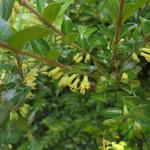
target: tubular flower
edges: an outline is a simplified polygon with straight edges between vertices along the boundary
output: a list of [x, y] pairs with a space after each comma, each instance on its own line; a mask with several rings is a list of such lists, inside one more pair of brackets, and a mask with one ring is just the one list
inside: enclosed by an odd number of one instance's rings
[[62, 69], [58, 67], [56, 67], [56, 68], [52, 70], [48, 73], [48, 77], [53, 77]]
[[139, 63], [140, 61], [140, 60], [137, 55], [138, 54], [134, 53], [132, 54], [132, 58], [135, 62]]
[[30, 105], [29, 104], [25, 104], [20, 108], [20, 112], [23, 117], [27, 117], [27, 116], [29, 112]]
[[45, 75], [49, 74], [47, 72], [47, 71], [49, 67], [50, 66], [44, 65], [40, 70], [41, 73]]
[[66, 87], [68, 84], [69, 77], [66, 73], [61, 79], [59, 82], [58, 86], [59, 84], [59, 87], [65, 88], [63, 87]]
[[77, 78], [78, 75], [77, 74], [73, 74], [73, 75], [69, 77], [67, 84], [68, 86], [71, 85], [72, 81], [76, 78]]
[[73, 61], [77, 62], [75, 63], [80, 63], [82, 61], [83, 57], [81, 53], [78, 53], [73, 57]]
[[123, 73], [121, 79], [123, 81], [128, 80], [128, 74], [127, 73]]
[[19, 120], [18, 119], [18, 115], [16, 111], [11, 111], [10, 114], [10, 120], [15, 121]]
[[86, 63], [90, 61], [90, 55], [88, 53], [85, 58], [85, 61]]
[[78, 83], [80, 82], [80, 78], [78, 76], [73, 83], [69, 86], [71, 91], [73, 92], [77, 92], [78, 88]]
[[140, 55], [143, 56], [146, 60], [146, 61], [150, 62], [150, 54], [147, 54], [143, 52], [142, 51]]
[[141, 51], [145, 52], [150, 54], [150, 48], [142, 48]]
[[82, 82], [81, 83], [80, 88], [79, 86], [80, 92], [80, 93], [85, 94], [85, 90], [86, 90], [90, 88], [90, 84], [88, 80], [88, 77], [85, 75]]
[[37, 89], [35, 88], [36, 84], [36, 81], [35, 83], [36, 78], [38, 75], [38, 69], [36, 68], [35, 68], [31, 69], [31, 70], [25, 77], [24, 81], [26, 86], [33, 88], [31, 89]]
[[32, 99], [33, 95], [31, 91], [26, 95], [25, 99]]
[[56, 80], [60, 78], [64, 73], [60, 71], [61, 72], [58, 72], [54, 77], [53, 75], [52, 79]]

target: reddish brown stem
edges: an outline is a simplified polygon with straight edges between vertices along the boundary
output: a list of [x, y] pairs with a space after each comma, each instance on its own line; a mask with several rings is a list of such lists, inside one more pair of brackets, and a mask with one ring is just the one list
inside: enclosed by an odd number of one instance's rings
[[115, 37], [114, 46], [113, 59], [113, 63], [115, 63], [117, 57], [117, 53], [116, 55], [118, 47], [120, 39], [120, 35], [122, 24], [123, 26], [122, 21], [123, 15], [125, 6], [126, 0], [120, 0], [120, 2], [119, 13], [117, 22], [116, 27]]
[[71, 67], [67, 66], [64, 65], [56, 62], [52, 60], [50, 60], [44, 57], [28, 51], [26, 50], [17, 50], [9, 46], [7, 43], [0, 41], [0, 47], [2, 47], [8, 49], [14, 53], [17, 54], [21, 54], [29, 56], [37, 59], [38, 60], [43, 61], [41, 62], [45, 62], [53, 66], [63, 68], [61, 69], [67, 70], [71, 70]]

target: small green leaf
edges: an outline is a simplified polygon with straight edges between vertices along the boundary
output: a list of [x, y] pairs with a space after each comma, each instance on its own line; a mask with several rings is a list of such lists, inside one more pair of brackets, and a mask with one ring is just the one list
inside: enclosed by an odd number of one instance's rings
[[50, 32], [51, 31], [44, 26], [36, 25], [37, 26], [33, 26], [25, 29], [21, 31], [16, 33], [15, 35], [10, 38], [9, 43], [12, 47], [18, 49], [18, 50], [22, 49], [24, 45], [26, 45], [29, 41], [43, 37], [47, 36]]
[[73, 24], [71, 20], [68, 16], [65, 15], [62, 23], [61, 30], [64, 34], [67, 34], [73, 31]]
[[105, 117], [117, 117], [121, 115], [122, 114], [122, 110], [118, 108], [106, 108], [108, 109], [104, 109], [102, 112], [102, 115]]
[[149, 32], [150, 34], [150, 20], [148, 20], [144, 18], [141, 19], [142, 25], [143, 29], [142, 27], [144, 35], [148, 34]]
[[1, 18], [0, 19], [0, 40], [7, 42], [9, 38], [13, 35], [14, 35], [15, 32], [7, 22]]
[[79, 34], [77, 33], [70, 33], [68, 34], [67, 34], [65, 38], [67, 43], [70, 44], [72, 44], [77, 38]]
[[54, 3], [50, 3], [44, 10], [44, 11], [43, 15], [48, 22], [53, 23], [57, 17], [61, 8], [61, 4], [57, 2], [52, 2]]

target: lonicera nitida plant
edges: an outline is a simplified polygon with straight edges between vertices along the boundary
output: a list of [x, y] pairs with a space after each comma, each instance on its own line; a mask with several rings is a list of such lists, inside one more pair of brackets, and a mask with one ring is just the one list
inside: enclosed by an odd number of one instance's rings
[[0, 71], [0, 150], [150, 150], [150, 86], [150, 69], [149, 65], [150, 59], [150, 0], [46, 0], [1, 0], [0, 3]]

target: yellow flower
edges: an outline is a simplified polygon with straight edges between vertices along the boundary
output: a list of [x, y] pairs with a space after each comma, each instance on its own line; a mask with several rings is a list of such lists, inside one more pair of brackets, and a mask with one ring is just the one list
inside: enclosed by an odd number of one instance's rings
[[77, 92], [78, 88], [78, 83], [80, 82], [80, 78], [78, 78], [80, 77], [76, 78], [74, 82], [69, 86], [71, 91], [73, 92]]
[[52, 70], [48, 73], [48, 77], [53, 77], [62, 69], [58, 67], [56, 67], [56, 68]]
[[42, 71], [47, 71], [49, 67], [50, 66], [45, 65], [39, 70]]
[[150, 48], [142, 48], [141, 51], [145, 52], [150, 54]]
[[25, 63], [23, 63], [22, 68], [24, 70], [29, 66]]
[[123, 81], [128, 80], [128, 74], [127, 73], [123, 73], [121, 79]]
[[45, 65], [40, 69], [41, 74], [48, 75], [47, 69], [48, 71], [49, 66]]
[[73, 61], [74, 61], [80, 57], [81, 55], [82, 54], [78, 53], [73, 57]]
[[68, 86], [71, 85], [72, 81], [78, 76], [77, 74], [73, 74], [73, 75], [69, 77], [67, 84]]
[[17, 121], [18, 117], [18, 115], [16, 111], [11, 111], [10, 114], [10, 120], [15, 121]]
[[85, 61], [86, 63], [90, 61], [90, 55], [88, 53], [85, 58]]
[[36, 78], [38, 75], [38, 69], [36, 68], [32, 68], [34, 69], [30, 69], [32, 70], [26, 75], [24, 79], [25, 85], [32, 88], [33, 89], [37, 89], [35, 88], [36, 84], [36, 81], [35, 83]]
[[59, 82], [58, 86], [59, 84], [59, 87], [65, 88], [63, 87], [66, 87], [68, 84], [69, 77], [66, 73], [61, 79]]
[[139, 63], [140, 61], [140, 60], [137, 55], [138, 54], [134, 53], [132, 54], [132, 58], [135, 62]]
[[146, 61], [150, 62], [150, 54], [147, 54], [143, 52], [142, 51], [140, 55], [144, 57], [145, 57]]
[[29, 112], [30, 105], [29, 104], [25, 104], [20, 108], [20, 112], [23, 117], [27, 117], [27, 116]]
[[85, 94], [85, 90], [86, 90], [90, 88], [90, 84], [88, 80], [88, 77], [85, 75], [82, 82], [81, 83], [80, 88], [79, 86], [80, 92], [80, 93]]
[[82, 61], [83, 57], [81, 53], [78, 53], [73, 57], [73, 61], [77, 62], [75, 63], [80, 63]]
[[26, 98], [24, 99], [30, 99], [34, 96], [33, 95], [31, 91], [26, 95]]

